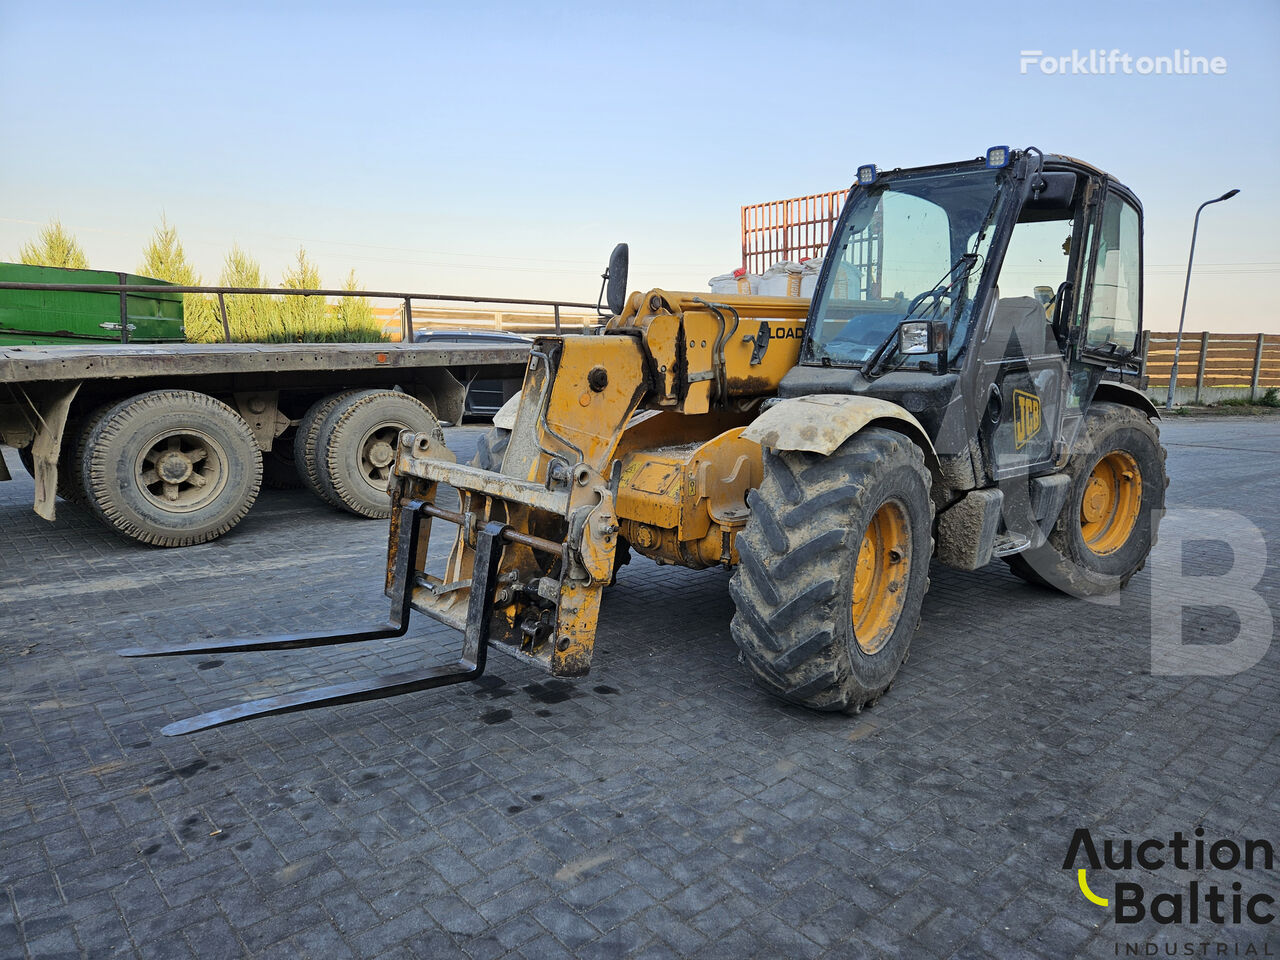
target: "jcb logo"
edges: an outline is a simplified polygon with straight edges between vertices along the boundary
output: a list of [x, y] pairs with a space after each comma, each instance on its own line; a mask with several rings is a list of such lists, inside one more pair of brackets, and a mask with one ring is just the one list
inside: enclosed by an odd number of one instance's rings
[[1014, 390], [1014, 410], [1015, 448], [1020, 450], [1039, 434], [1042, 426], [1041, 403], [1036, 395], [1020, 390]]

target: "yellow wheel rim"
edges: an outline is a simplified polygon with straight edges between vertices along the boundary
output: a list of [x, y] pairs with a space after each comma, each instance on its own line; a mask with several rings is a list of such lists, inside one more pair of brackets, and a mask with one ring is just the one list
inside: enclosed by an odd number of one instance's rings
[[1096, 464], [1087, 481], [1081, 506], [1081, 530], [1085, 544], [1095, 555], [1102, 556], [1114, 553], [1123, 547], [1136, 527], [1142, 499], [1142, 478], [1137, 462], [1129, 453], [1117, 450], [1107, 454]]
[[888, 501], [878, 508], [864, 534], [856, 562], [851, 610], [855, 640], [862, 651], [869, 655], [875, 654], [887, 643], [897, 624], [905, 602], [911, 559], [910, 527], [905, 508], [897, 501]]

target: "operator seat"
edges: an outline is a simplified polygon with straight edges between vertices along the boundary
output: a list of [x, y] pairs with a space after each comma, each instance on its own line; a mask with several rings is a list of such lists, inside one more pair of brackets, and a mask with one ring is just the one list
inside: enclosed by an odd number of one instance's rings
[[1056, 352], [1057, 346], [1052, 327], [1047, 318], [1044, 305], [1035, 297], [1012, 297], [997, 301], [993, 320], [989, 327], [983, 344], [982, 355], [984, 359], [993, 360], [1043, 355], [1047, 352]]

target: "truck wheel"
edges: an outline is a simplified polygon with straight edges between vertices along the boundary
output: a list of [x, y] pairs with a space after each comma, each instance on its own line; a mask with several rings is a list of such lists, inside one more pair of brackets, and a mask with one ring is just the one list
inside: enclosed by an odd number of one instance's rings
[[157, 390], [126, 399], [108, 409], [86, 439], [83, 480], [91, 508], [109, 526], [121, 535], [152, 545], [172, 547], [203, 543], [222, 535], [242, 519], [256, 498], [261, 483], [261, 453], [248, 426], [232, 408], [208, 395], [186, 390]]
[[932, 552], [930, 477], [919, 448], [897, 432], [871, 427], [850, 438], [831, 455], [765, 450], [763, 483], [747, 497], [752, 512], [737, 542], [740, 560], [729, 585], [736, 609], [730, 628], [743, 659], [761, 684], [782, 698], [814, 709], [855, 713], [886, 692], [904, 660], [919, 620]]
[[325, 420], [339, 402], [359, 392], [352, 390], [329, 395], [315, 402], [307, 411], [299, 422], [294, 438], [294, 458], [298, 474], [304, 486], [330, 505], [337, 506], [320, 483], [319, 463], [320, 455], [317, 446], [318, 433]]
[[89, 440], [92, 433], [112, 409], [114, 403], [107, 403], [93, 410], [77, 422], [73, 433], [70, 426], [64, 437], [63, 462], [65, 469], [59, 469], [59, 494], [71, 502], [83, 504], [88, 502], [89, 496], [83, 481], [89, 469], [86, 463]]
[[320, 427], [317, 440], [319, 482], [335, 504], [359, 516], [381, 519], [389, 518], [391, 509], [388, 486], [402, 430], [433, 434], [443, 445], [444, 439], [438, 420], [427, 406], [412, 396], [389, 390], [367, 390], [342, 399], [333, 409]]
[[1166, 451], [1160, 442], [1158, 428], [1144, 413], [1125, 405], [1101, 402], [1090, 408], [1065, 470], [1072, 480], [1065, 505], [1043, 547], [1004, 558], [1012, 571], [1022, 579], [1078, 597], [1109, 594], [1122, 589], [1143, 566], [1156, 540], [1168, 482], [1165, 468]]

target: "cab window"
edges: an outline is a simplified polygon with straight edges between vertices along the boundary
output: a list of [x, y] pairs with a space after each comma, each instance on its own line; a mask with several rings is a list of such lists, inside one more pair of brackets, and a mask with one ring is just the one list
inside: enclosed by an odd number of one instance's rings
[[1084, 345], [1088, 352], [1122, 356], [1135, 349], [1140, 323], [1141, 285], [1141, 221], [1137, 209], [1114, 190], [1106, 196], [1100, 227], [1094, 239], [1092, 297], [1087, 309]]

